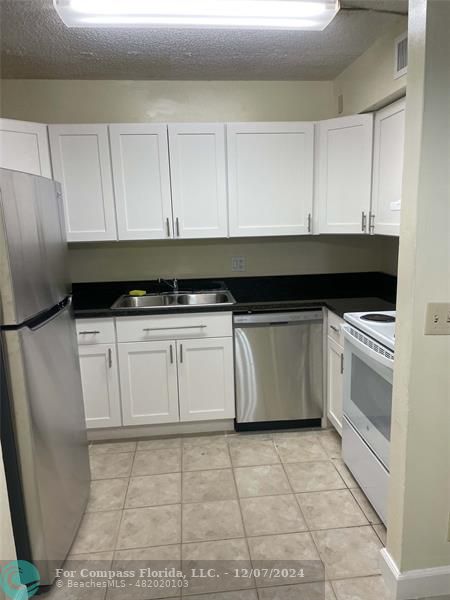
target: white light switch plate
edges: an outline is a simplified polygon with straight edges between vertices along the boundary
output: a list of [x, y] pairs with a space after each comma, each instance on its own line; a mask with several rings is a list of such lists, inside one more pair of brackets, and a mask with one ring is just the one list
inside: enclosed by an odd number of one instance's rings
[[429, 303], [427, 307], [425, 325], [425, 335], [450, 335], [450, 303]]

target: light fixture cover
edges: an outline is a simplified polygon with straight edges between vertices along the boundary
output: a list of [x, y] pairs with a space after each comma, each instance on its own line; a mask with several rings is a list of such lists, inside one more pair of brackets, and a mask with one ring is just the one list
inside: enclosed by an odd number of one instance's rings
[[148, 27], [256, 29], [323, 30], [332, 20], [339, 10], [339, 0], [53, 0], [55, 9], [67, 27]]

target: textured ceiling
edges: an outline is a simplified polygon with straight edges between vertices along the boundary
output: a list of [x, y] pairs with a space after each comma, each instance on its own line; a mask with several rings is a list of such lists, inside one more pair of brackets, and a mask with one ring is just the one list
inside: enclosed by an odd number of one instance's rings
[[407, 0], [343, 0], [344, 9], [323, 32], [139, 29], [67, 29], [57, 15], [50, 0], [0, 0], [1, 16], [1, 65], [3, 78], [79, 79], [192, 80], [325, 80], [332, 79], [361, 54], [399, 17], [395, 14], [353, 9], [359, 7], [398, 11], [406, 11]]

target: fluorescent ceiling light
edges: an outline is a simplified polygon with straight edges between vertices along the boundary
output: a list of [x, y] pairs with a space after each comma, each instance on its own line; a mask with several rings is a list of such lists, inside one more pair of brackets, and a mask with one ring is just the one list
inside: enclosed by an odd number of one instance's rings
[[55, 9], [65, 24], [70, 27], [151, 27], [273, 29], [309, 30], [323, 30], [331, 21], [339, 10], [339, 0], [54, 0]]

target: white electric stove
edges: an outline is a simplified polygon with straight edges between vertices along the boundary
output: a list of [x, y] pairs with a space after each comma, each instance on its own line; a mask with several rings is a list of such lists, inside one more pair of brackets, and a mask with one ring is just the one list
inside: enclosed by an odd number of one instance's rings
[[384, 311], [382, 312], [363, 312], [347, 313], [343, 316], [345, 320], [373, 338], [380, 343], [386, 346], [393, 351], [395, 347], [395, 311]]
[[345, 323], [342, 327], [344, 336], [344, 388], [343, 407], [344, 411], [343, 426], [343, 459], [378, 513], [385, 523], [386, 519], [389, 473], [389, 458], [392, 406], [392, 392], [395, 342], [395, 311], [361, 312], [344, 314]]

